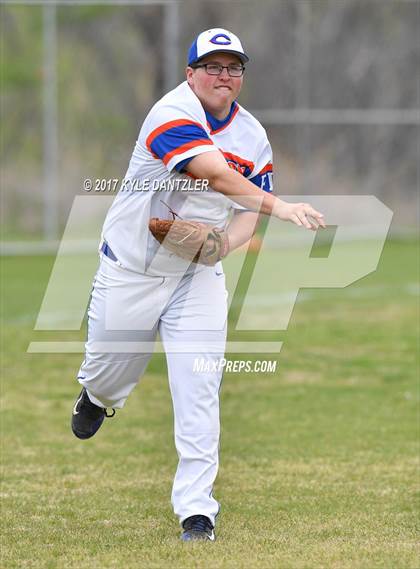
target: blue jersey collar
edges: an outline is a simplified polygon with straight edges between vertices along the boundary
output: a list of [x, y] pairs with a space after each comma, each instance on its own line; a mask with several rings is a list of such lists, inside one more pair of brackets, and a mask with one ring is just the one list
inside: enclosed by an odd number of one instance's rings
[[222, 120], [215, 118], [209, 111], [205, 111], [207, 121], [210, 127], [212, 132], [217, 131], [222, 129], [232, 120], [233, 116], [236, 111], [238, 106], [236, 102], [237, 101], [233, 101], [228, 115]]

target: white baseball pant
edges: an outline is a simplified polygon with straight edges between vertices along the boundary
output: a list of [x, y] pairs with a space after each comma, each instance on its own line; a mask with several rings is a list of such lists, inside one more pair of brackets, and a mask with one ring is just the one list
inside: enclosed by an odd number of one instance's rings
[[[212, 496], [213, 484], [217, 474], [220, 429], [219, 416], [219, 393], [222, 375], [219, 363], [224, 354], [226, 338], [227, 298], [224, 274], [220, 263], [213, 267], [198, 266], [194, 273], [187, 273], [182, 277], [154, 277], [126, 270], [103, 255], [95, 278], [88, 313], [88, 335], [85, 357], [78, 374], [78, 380], [86, 388], [91, 401], [99, 406], [121, 408], [145, 371], [153, 351], [153, 345], [159, 332], [166, 353], [170, 390], [173, 402], [175, 443], [179, 459], [172, 492], [172, 505], [181, 522], [191, 515], [201, 514], [209, 517], [214, 526], [220, 504]], [[194, 373], [193, 365], [196, 358], [209, 362], [208, 373]]]

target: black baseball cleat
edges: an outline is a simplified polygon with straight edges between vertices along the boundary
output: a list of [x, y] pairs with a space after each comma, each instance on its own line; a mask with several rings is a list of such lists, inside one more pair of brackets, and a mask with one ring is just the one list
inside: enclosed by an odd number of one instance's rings
[[194, 515], [185, 519], [182, 524], [183, 530], [184, 530], [180, 538], [184, 541], [207, 540], [214, 541], [216, 539], [214, 531], [214, 527], [211, 523], [209, 518], [203, 515]]
[[91, 402], [85, 388], [83, 388], [78, 397], [74, 405], [72, 415], [72, 422], [71, 424], [74, 435], [80, 439], [87, 439], [92, 437], [99, 429], [105, 417], [113, 417], [115, 414], [115, 409], [112, 409], [112, 414], [108, 415], [106, 408], [99, 407]]

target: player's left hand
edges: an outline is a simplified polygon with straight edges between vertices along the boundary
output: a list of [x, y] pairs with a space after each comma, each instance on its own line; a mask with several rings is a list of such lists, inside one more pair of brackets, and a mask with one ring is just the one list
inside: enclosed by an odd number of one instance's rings
[[280, 219], [292, 222], [299, 226], [303, 226], [308, 229], [314, 231], [318, 229], [318, 227], [326, 228], [326, 224], [324, 219], [324, 215], [316, 210], [308, 203], [290, 203], [279, 200], [273, 213]]

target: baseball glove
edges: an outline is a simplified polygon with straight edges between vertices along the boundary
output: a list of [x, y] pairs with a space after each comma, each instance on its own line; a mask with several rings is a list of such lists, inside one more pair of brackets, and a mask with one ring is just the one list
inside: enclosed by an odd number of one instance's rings
[[156, 218], [149, 219], [149, 228], [154, 237], [168, 250], [186, 260], [209, 266], [213, 266], [229, 253], [229, 243], [227, 233], [223, 230], [205, 223], [195, 221], [177, 220], [168, 220]]

